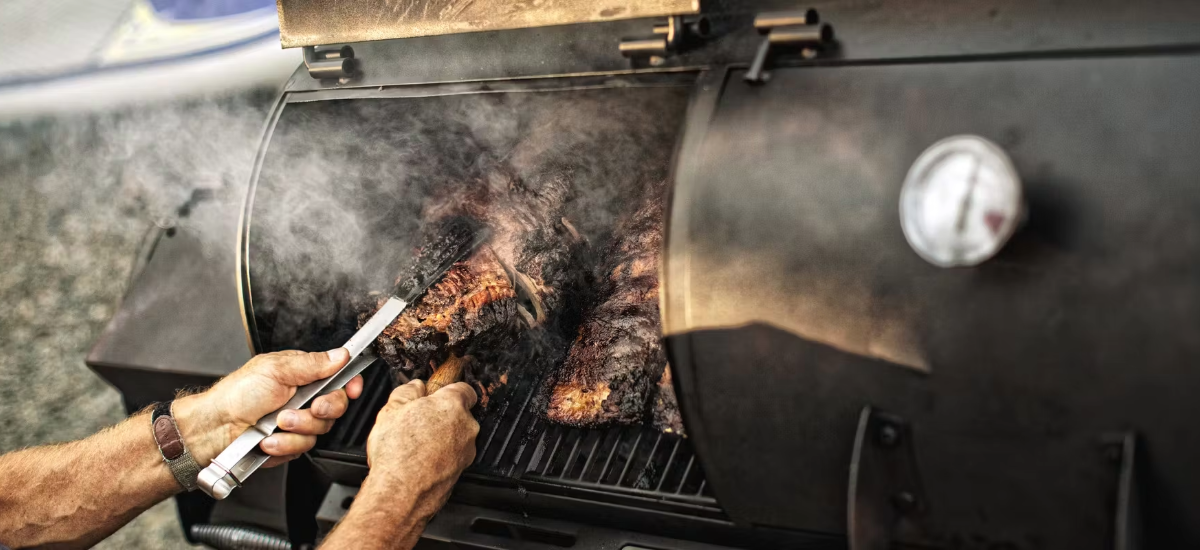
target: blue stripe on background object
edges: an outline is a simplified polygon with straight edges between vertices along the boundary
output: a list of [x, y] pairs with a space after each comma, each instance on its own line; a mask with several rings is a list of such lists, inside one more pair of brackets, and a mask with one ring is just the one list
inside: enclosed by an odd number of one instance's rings
[[[234, 42], [199, 51], [195, 51], [171, 57], [150, 59], [122, 64], [100, 65], [93, 63], [62, 72], [53, 74], [11, 79], [7, 80], [0, 79], [0, 88], [11, 86], [21, 86], [41, 84], [74, 78], [79, 78], [125, 70], [152, 67], [211, 55], [251, 45], [260, 42], [266, 42], [268, 38], [278, 41], [279, 33], [278, 28], [265, 33]], [[1, 547], [0, 550], [10, 550]]]
[[274, 10], [275, 6], [275, 0], [150, 0], [151, 5], [158, 16], [171, 21], [182, 21], [218, 18], [247, 13], [268, 8]]

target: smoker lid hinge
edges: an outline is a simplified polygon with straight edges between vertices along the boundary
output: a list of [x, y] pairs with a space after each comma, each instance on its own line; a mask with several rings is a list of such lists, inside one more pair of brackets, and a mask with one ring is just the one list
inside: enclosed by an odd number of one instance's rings
[[830, 25], [820, 23], [818, 12], [813, 9], [803, 10], [759, 13], [754, 20], [754, 27], [763, 37], [750, 68], [743, 77], [746, 82], [752, 84], [763, 84], [769, 80], [770, 75], [767, 69], [768, 60], [782, 51], [797, 51], [804, 59], [812, 59], [831, 49], [833, 45], [834, 37], [833, 29]]
[[351, 46], [346, 45], [342, 46], [303, 46], [303, 59], [310, 76], [318, 80], [326, 80], [335, 79], [344, 84], [357, 75], [358, 69], [358, 61]]
[[663, 23], [655, 24], [653, 28], [653, 36], [641, 38], [622, 38], [617, 47], [622, 55], [633, 60], [646, 59], [650, 66], [661, 66], [668, 56], [678, 54], [695, 47], [711, 37], [710, 21], [702, 15], [693, 19], [686, 19], [682, 16], [670, 16]]
[[867, 406], [860, 412], [849, 471], [847, 522], [848, 543], [849, 550], [887, 550], [900, 529], [920, 530], [917, 520], [928, 511], [928, 503], [918, 469], [910, 425], [901, 417]]

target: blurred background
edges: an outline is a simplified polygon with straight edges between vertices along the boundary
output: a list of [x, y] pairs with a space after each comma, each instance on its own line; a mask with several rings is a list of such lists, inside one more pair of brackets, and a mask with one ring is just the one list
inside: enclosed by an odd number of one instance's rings
[[[0, 90], [0, 229], [0, 341], [0, 453], [30, 446], [82, 438], [126, 417], [120, 395], [83, 364], [85, 355], [118, 306], [150, 237], [164, 224], [187, 223], [205, 235], [204, 243], [216, 254], [233, 250], [231, 219], [213, 214], [221, 208], [198, 208], [184, 221], [174, 219], [180, 208], [201, 195], [210, 206], [239, 201], [268, 106], [301, 59], [298, 51], [280, 49], [274, 0], [5, 0], [0, 6]], [[186, 548], [172, 499], [147, 512], [97, 547], [102, 548]]]

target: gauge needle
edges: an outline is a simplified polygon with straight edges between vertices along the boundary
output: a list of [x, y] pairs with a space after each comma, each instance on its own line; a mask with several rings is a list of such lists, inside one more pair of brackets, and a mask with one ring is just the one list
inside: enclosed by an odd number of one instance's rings
[[981, 162], [980, 157], [974, 157], [975, 163], [973, 167], [966, 192], [963, 197], [958, 218], [956, 222], [956, 232], [961, 235], [965, 229], [967, 215], [970, 209], [975, 188], [977, 183]]

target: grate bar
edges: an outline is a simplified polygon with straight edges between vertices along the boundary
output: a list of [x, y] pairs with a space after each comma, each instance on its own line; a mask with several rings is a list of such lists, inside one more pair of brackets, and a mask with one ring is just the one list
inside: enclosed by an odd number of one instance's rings
[[589, 469], [591, 466], [599, 448], [600, 443], [602, 442], [606, 435], [607, 434], [598, 436], [590, 451], [583, 467], [577, 479], [580, 481], [584, 481]]
[[564, 430], [558, 430], [559, 434], [555, 441], [555, 443], [546, 461], [541, 473], [542, 476], [547, 476], [553, 465], [553, 460], [560, 446], [565, 435]]
[[695, 455], [693, 455], [689, 460], [684, 472], [683, 476], [682, 476], [675, 492], [673, 492], [677, 495], [681, 493], [685, 485], [689, 475], [692, 469], [695, 459]]
[[616, 432], [618, 435], [606, 460], [600, 475], [597, 480], [598, 483], [602, 483], [604, 479], [608, 474], [613, 459], [618, 452], [621, 439], [620, 433], [618, 428], [615, 428], [609, 431], [609, 434]]
[[706, 486], [707, 480], [705, 479], [703, 480], [702, 480], [699, 488], [696, 493], [696, 496], [701, 496]]
[[640, 445], [642, 439], [643, 433], [639, 432], [630, 451], [628, 459], [626, 459], [624, 467], [620, 475], [617, 479], [615, 484], [619, 486], [623, 483], [625, 477]]
[[[529, 459], [526, 463], [526, 472], [531, 472], [535, 470], [543, 455], [549, 430], [543, 430], [540, 434], [530, 453]], [[512, 468], [508, 471], [511, 475]], [[519, 462], [520, 457], [517, 458]]]
[[[570, 487], [576, 487], [610, 493], [616, 492], [638, 496], [704, 506], [716, 504], [716, 500], [709, 496], [697, 496], [690, 493], [682, 494], [661, 493], [652, 490], [621, 486], [615, 486], [606, 483], [584, 482], [578, 482], [567, 480], [560, 484]], [[561, 483], [554, 477], [542, 478], [536, 475], [526, 478], [532, 481], [543, 481], [549, 483]]]
[[663, 485], [671, 472], [676, 456], [683, 438], [675, 439], [675, 443], [673, 446], [664, 470], [655, 489], [656, 492], [662, 490]]
[[[643, 466], [641, 471], [645, 472], [649, 471], [662, 440], [662, 433], [660, 432], [657, 437], [655, 442]], [[634, 457], [631, 456], [631, 462]], [[634, 483], [636, 486], [636, 479]]]
[[535, 392], [530, 391], [526, 398], [513, 421], [512, 420], [511, 426], [506, 435], [499, 452], [497, 453], [496, 458], [492, 465], [494, 467], [498, 466], [514, 435], [521, 423], [521, 420], [528, 408], [529, 403], [532, 399]]
[[575, 440], [571, 450], [567, 456], [563, 469], [559, 476], [560, 479], [564, 478], [571, 468], [572, 462], [577, 455], [578, 448], [580, 443], [585, 437], [581, 434]]
[[491, 446], [493, 439], [503, 423], [503, 417], [507, 413], [510, 403], [506, 401], [503, 405], [498, 416], [498, 420], [494, 422], [486, 440], [481, 450], [476, 458], [475, 463], [477, 464], [481, 463]]

